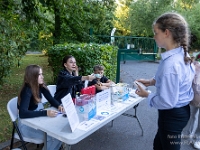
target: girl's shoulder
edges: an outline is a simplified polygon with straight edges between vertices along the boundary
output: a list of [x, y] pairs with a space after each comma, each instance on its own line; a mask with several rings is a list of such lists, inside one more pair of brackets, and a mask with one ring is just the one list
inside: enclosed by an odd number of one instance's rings
[[71, 74], [66, 70], [61, 70], [59, 73], [59, 75], [65, 76], [66, 75], [70, 75], [71, 77]]
[[21, 93], [23, 94], [24, 93], [28, 94], [32, 94], [32, 92], [31, 87], [27, 84], [26, 83], [22, 89]]
[[107, 82], [108, 78], [107, 77], [103, 75], [101, 79], [102, 81], [106, 80]]
[[30, 90], [31, 90], [31, 88], [29, 84], [24, 84], [24, 85], [23, 89]]

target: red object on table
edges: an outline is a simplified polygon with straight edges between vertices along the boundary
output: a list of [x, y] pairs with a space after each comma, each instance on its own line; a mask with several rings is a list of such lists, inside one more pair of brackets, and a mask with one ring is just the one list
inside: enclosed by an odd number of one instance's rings
[[72, 98], [74, 105], [75, 103], [76, 98]]
[[85, 88], [84, 87], [81, 91], [81, 95], [82, 94], [95, 95], [96, 93], [96, 89], [94, 85], [90, 86], [89, 86]]

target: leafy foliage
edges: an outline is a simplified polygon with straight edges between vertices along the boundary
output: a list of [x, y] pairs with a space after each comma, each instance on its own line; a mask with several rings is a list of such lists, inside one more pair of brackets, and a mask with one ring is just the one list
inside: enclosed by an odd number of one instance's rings
[[0, 30], [2, 34], [0, 36], [1, 45], [0, 46], [1, 51], [0, 52], [0, 86], [3, 82], [3, 78], [9, 75], [11, 67], [16, 64], [18, 68], [20, 65], [20, 61], [23, 56], [28, 49], [42, 51], [46, 52], [52, 46], [55, 44], [67, 42], [72, 42], [76, 43], [81, 42], [89, 42], [90, 38], [89, 29], [92, 28], [95, 33], [105, 34], [109, 33], [112, 27], [112, 23], [114, 4], [114, 0], [103, 0], [99, 1], [89, 0], [33, 0], [14, 0], [16, 1], [8, 0], [0, 0], [1, 15], [0, 16]]
[[0, 17], [0, 45], [0, 86], [3, 82], [3, 78], [9, 75], [10, 71], [10, 68], [14, 65], [18, 66], [19, 68], [21, 58], [23, 57], [29, 45], [29, 30], [23, 30], [27, 28], [26, 23], [26, 21], [20, 11], [20, 6], [17, 2], [17, 1], [12, 2], [9, 1], [8, 0], [6, 4], [5, 1], [1, 1], [2, 4], [4, 2], [3, 10]]
[[[103, 0], [99, 1], [89, 0], [70, 0], [66, 1], [62, 0], [37, 0], [31, 1], [27, 0], [23, 0], [23, 10], [26, 15], [30, 20], [34, 19], [34, 20], [38, 25], [42, 25], [42, 18], [47, 21], [48, 25], [49, 26], [45, 25], [46, 29], [42, 29], [44, 33], [51, 34], [53, 39], [53, 44], [57, 44], [67, 42], [89, 42], [89, 29], [92, 28], [95, 33], [102, 34], [109, 34], [112, 27], [113, 12], [114, 6], [114, 0]], [[48, 14], [51, 17], [47, 17], [43, 15], [44, 13]], [[32, 9], [27, 9], [30, 7]]]
[[115, 81], [116, 70], [117, 66], [117, 51], [118, 47], [113, 46], [109, 45], [101, 45], [93, 43], [89, 44], [84, 43], [80, 44], [60, 44], [56, 45], [49, 50], [48, 49], [49, 63], [53, 70], [54, 75], [54, 80], [55, 82], [59, 71], [63, 69], [62, 66], [62, 59], [67, 55], [72, 55], [75, 57], [77, 64], [80, 69], [80, 75], [88, 75], [92, 73], [93, 71], [93, 66], [99, 64], [103, 65], [105, 68], [105, 75], [112, 80]]
[[173, 10], [171, 6], [169, 3], [170, 0], [165, 1], [159, 0], [151, 0], [149, 1], [145, 0], [141, 0], [131, 4], [129, 14], [129, 21], [131, 22], [131, 26], [130, 29], [133, 35], [144, 36], [148, 37], [152, 37], [153, 35], [152, 28], [152, 24], [153, 20], [168, 9], [169, 9]]
[[[135, 1], [130, 2], [130, 0], [122, 0], [125, 1], [122, 6], [121, 4], [118, 9], [118, 10], [122, 11], [117, 13], [116, 16], [118, 20], [118, 21], [115, 22], [116, 27], [121, 30], [124, 35], [132, 35], [149, 37], [153, 37], [152, 26], [152, 24], [155, 19], [156, 18], [162, 14], [166, 12], [177, 12], [183, 15], [186, 19], [190, 27], [192, 36], [192, 42], [191, 44], [193, 49], [199, 47], [200, 45], [200, 28], [199, 24], [200, 16], [198, 15], [200, 10], [200, 5], [199, 0], [164, 0], [166, 1], [160, 0], [141, 0]], [[121, 16], [117, 15], [120, 13]]]
[[[198, 15], [200, 12], [200, 3], [194, 4], [192, 6], [191, 2], [190, 5], [188, 5], [180, 3], [179, 6], [177, 3], [177, 11], [184, 15], [189, 25], [191, 32], [191, 45], [193, 49], [199, 48], [200, 44], [200, 24], [199, 26], [200, 16]], [[180, 8], [183, 4], [184, 8], [185, 9], [180, 9]], [[191, 9], [189, 8], [192, 7]], [[189, 7], [186, 7], [187, 6]]]

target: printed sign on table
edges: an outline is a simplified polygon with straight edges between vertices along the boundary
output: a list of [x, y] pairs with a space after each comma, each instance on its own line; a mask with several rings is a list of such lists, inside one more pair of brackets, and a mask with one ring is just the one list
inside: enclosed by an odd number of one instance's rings
[[97, 111], [98, 111], [103, 108], [108, 107], [110, 107], [111, 103], [111, 94], [110, 89], [106, 89], [108, 90], [103, 90], [103, 91], [96, 94], [96, 103]]
[[78, 115], [73, 102], [70, 94], [69, 94], [67, 95], [63, 98], [61, 100], [64, 108], [67, 115], [68, 121], [70, 125], [70, 127], [73, 133], [74, 131], [78, 126], [80, 122], [79, 119]]
[[81, 122], [77, 128], [81, 130], [87, 131], [94, 127], [95, 126], [99, 123], [99, 121], [94, 119], [90, 119], [89, 121], [85, 121]]

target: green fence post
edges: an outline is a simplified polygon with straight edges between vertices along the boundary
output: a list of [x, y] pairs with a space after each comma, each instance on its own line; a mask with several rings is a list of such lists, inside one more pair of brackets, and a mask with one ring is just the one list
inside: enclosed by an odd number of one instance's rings
[[119, 83], [120, 77], [120, 64], [121, 52], [120, 51], [122, 50], [118, 49], [117, 58], [117, 66], [116, 79], [116, 83]]

